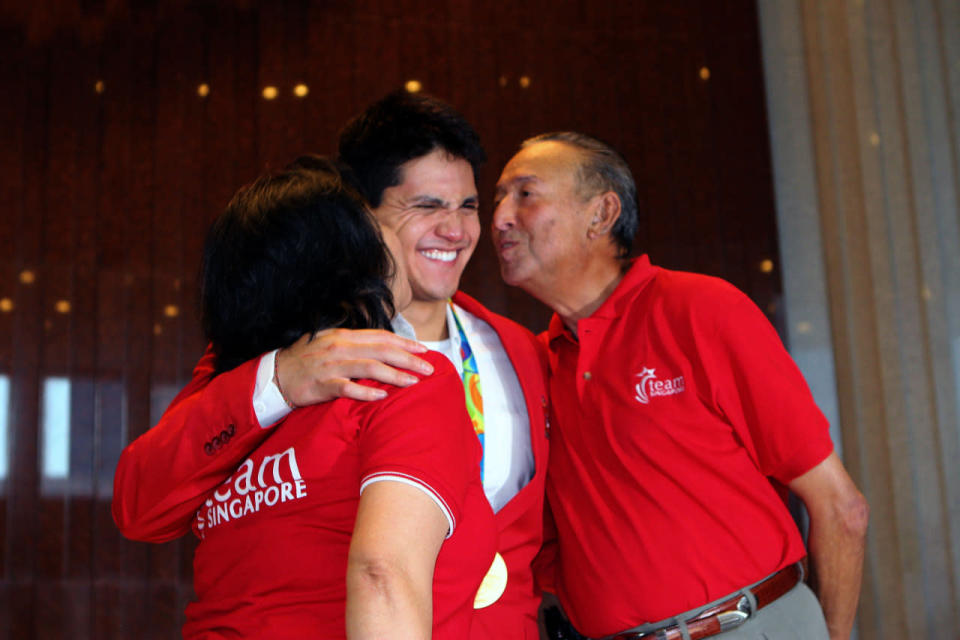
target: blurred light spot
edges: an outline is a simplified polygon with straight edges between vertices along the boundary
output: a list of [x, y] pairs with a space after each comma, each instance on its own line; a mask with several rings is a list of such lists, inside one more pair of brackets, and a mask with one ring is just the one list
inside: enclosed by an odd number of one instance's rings
[[879, 146], [880, 142], [880, 138], [877, 132], [872, 132], [869, 137], [869, 141], [871, 146], [875, 147]]
[[933, 295], [932, 291], [929, 287], [925, 286], [922, 289], [922, 296], [924, 300], [928, 301], [932, 299]]
[[70, 379], [65, 377], [49, 377], [44, 379], [42, 395], [42, 434], [43, 438], [42, 455], [42, 473], [44, 478], [65, 478], [69, 476], [70, 428]]
[[14, 308], [14, 304], [11, 298], [3, 297], [5, 298], [0, 299], [0, 312], [4, 312], [6, 313], [11, 312]]
[[105, 90], [105, 84], [103, 80], [96, 80], [94, 87], [96, 94], [103, 94]]
[[178, 316], [180, 311], [178, 306], [171, 304], [164, 306], [164, 315], [169, 318], [174, 318]]
[[159, 336], [163, 333], [163, 329], [160, 323], [155, 323], [153, 327], [153, 333], [155, 336]]
[[19, 275], [19, 279], [21, 283], [26, 284], [31, 284], [35, 282], [35, 273], [30, 270], [23, 270]]
[[207, 97], [210, 92], [210, 88], [207, 83], [203, 83], [197, 86], [197, 92], [198, 96], [203, 97]]
[[309, 89], [307, 85], [300, 83], [295, 86], [293, 90], [294, 95], [301, 98], [306, 97], [309, 93]]
[[59, 300], [54, 303], [54, 308], [57, 312], [62, 314], [66, 314], [70, 313], [71, 309], [71, 303], [67, 300]]
[[796, 324], [796, 329], [799, 334], [807, 334], [811, 332], [812, 328], [812, 324], [807, 321], [801, 321]]
[[699, 71], [699, 76], [701, 80], [705, 81], [710, 79], [711, 75], [710, 69], [706, 66], [702, 66]]
[[501, 75], [499, 78], [498, 82], [500, 87], [506, 87], [508, 83], [508, 77], [505, 75]]
[[277, 88], [273, 86], [265, 86], [262, 92], [263, 97], [268, 100], [272, 100], [276, 98], [278, 94]]
[[422, 89], [422, 85], [420, 81], [412, 79], [405, 83], [405, 88], [407, 92], [413, 93], [417, 93]]
[[772, 315], [776, 313], [778, 308], [778, 306], [776, 302], [770, 302], [767, 306], [766, 308], [768, 313]]
[[531, 82], [530, 78], [527, 76], [521, 76], [519, 79], [519, 83], [520, 87], [525, 89], [529, 87]]
[[768, 259], [763, 259], [760, 263], [759, 267], [761, 272], [766, 273], [771, 273], [774, 268], [774, 264], [772, 260]]

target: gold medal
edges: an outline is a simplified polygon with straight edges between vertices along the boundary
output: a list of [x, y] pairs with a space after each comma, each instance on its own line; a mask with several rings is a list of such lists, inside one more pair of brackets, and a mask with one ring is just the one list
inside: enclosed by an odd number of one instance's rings
[[493, 561], [489, 569], [477, 591], [474, 603], [474, 609], [482, 609], [496, 602], [502, 595], [506, 588], [508, 577], [508, 571], [504, 560], [500, 554], [496, 553]]

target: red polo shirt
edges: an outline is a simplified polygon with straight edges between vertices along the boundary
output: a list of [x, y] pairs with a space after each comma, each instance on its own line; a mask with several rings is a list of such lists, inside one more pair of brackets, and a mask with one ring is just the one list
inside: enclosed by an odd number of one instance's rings
[[200, 539], [194, 558], [194, 582], [197, 600], [187, 606], [183, 637], [192, 640], [211, 640], [215, 638], [328, 639], [345, 638], [345, 581], [350, 543], [362, 489], [372, 482], [387, 480], [418, 486], [441, 508], [454, 528], [438, 554], [433, 578], [433, 639], [462, 639], [469, 635], [476, 591], [492, 562], [497, 542], [493, 513], [483, 493], [479, 472], [481, 451], [464, 406], [462, 381], [448, 360], [437, 352], [424, 355], [437, 371], [411, 387], [399, 388], [375, 383], [389, 392], [389, 398], [370, 404], [345, 398], [296, 410], [279, 423], [227, 481], [211, 494], [197, 513], [192, 526]]
[[555, 315], [548, 332], [552, 372], [551, 395], [555, 414], [546, 492], [559, 531], [555, 583], [564, 608], [579, 631], [596, 638], [662, 619], [720, 598], [804, 557], [805, 550], [796, 526], [769, 478], [785, 484], [820, 463], [833, 450], [826, 421], [814, 402], [803, 378], [766, 318], [745, 295], [721, 279], [652, 267], [646, 256], [637, 259], [611, 296], [592, 316], [579, 322], [575, 338]]

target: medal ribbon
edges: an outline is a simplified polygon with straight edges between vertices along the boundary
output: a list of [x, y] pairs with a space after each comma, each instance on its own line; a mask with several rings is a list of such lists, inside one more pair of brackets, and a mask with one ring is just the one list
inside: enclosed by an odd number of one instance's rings
[[[464, 330], [455, 310], [453, 303], [449, 301], [450, 306], [460, 337], [460, 353], [463, 365], [462, 376], [465, 394], [466, 407], [475, 432], [483, 449], [484, 443], [484, 420], [482, 394], [479, 374], [475, 357], [472, 351]], [[481, 478], [483, 473], [483, 457], [481, 463]]]

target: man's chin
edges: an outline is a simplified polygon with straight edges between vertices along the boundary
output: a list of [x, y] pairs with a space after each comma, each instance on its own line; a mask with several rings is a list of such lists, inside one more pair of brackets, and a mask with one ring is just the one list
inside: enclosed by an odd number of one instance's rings
[[510, 286], [520, 287], [522, 283], [522, 278], [520, 278], [518, 271], [509, 267], [508, 265], [501, 261], [500, 269], [501, 277], [504, 283]]
[[425, 304], [445, 302], [453, 296], [458, 291], [458, 286], [451, 285], [447, 287], [440, 287], [427, 290], [415, 291], [413, 302], [418, 303]]

